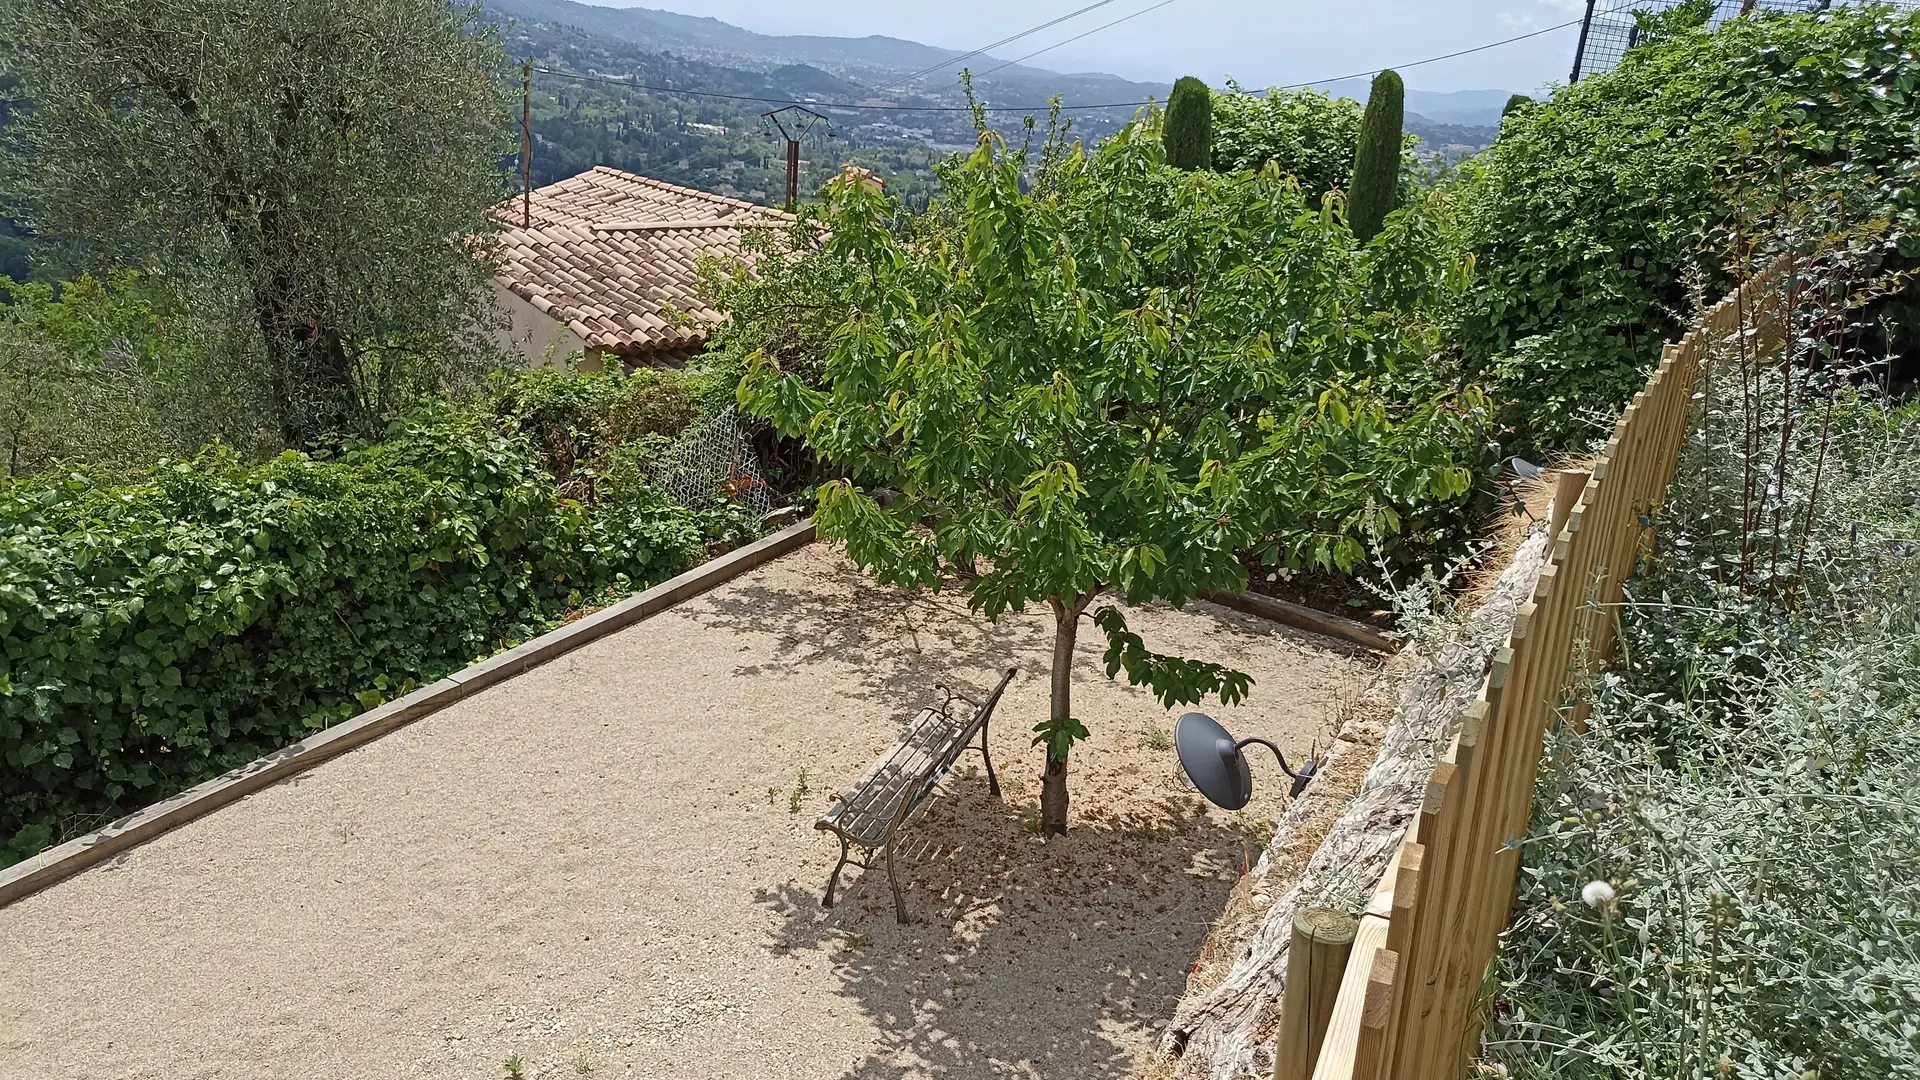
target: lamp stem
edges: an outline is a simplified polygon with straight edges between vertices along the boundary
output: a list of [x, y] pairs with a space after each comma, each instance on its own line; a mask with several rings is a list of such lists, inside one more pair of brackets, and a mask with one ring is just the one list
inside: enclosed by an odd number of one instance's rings
[[1244, 749], [1247, 745], [1256, 744], [1265, 746], [1274, 753], [1282, 770], [1291, 778], [1298, 780], [1300, 776], [1289, 765], [1281, 751], [1276, 744], [1263, 738], [1251, 737], [1240, 741], [1236, 745], [1236, 749]]

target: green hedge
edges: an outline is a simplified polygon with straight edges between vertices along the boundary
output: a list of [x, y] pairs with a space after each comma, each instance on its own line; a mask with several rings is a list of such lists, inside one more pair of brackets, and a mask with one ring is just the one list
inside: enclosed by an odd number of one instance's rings
[[[1551, 99], [1509, 114], [1493, 147], [1465, 166], [1453, 203], [1478, 263], [1479, 283], [1462, 310], [1459, 338], [1470, 373], [1489, 380], [1515, 434], [1510, 449], [1530, 454], [1575, 448], [1606, 434], [1619, 408], [1644, 381], [1663, 344], [1685, 332], [1694, 294], [1713, 298], [1729, 291], [1727, 236], [1719, 234], [1746, 193], [1779, 191], [1780, 177], [1833, 166], [1872, 192], [1871, 216], [1887, 216], [1906, 259], [1920, 257], [1920, 16], [1850, 5], [1821, 14], [1756, 16], [1728, 21], [1714, 31], [1670, 27], [1630, 53], [1619, 68], [1555, 91]], [[1910, 328], [1915, 320], [1909, 311], [1890, 313]]]
[[484, 411], [412, 422], [390, 440], [323, 462], [292, 453], [255, 467], [214, 451], [191, 463], [162, 465], [140, 482], [110, 487], [79, 474], [0, 486], [0, 845], [0, 864], [28, 856], [50, 841], [204, 780], [545, 630], [570, 609], [671, 576], [704, 558], [710, 523], [643, 485], [603, 486], [586, 503], [549, 472], [536, 426]]

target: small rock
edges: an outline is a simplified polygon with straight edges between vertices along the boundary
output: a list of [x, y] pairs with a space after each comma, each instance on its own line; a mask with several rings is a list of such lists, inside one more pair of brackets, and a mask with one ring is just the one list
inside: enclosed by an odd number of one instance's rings
[[777, 508], [762, 516], [762, 525], [767, 528], [783, 528], [796, 522], [804, 515], [804, 509], [798, 506], [791, 505]]

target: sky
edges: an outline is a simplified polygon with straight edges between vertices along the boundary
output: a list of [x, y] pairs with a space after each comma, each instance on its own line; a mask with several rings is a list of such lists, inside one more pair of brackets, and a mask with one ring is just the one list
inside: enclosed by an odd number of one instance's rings
[[[1062, 71], [1101, 71], [1145, 81], [1166, 81], [1190, 73], [1216, 85], [1231, 77], [1250, 87], [1329, 80], [1350, 73], [1396, 65], [1410, 88], [1435, 91], [1494, 89], [1526, 92], [1567, 77], [1578, 33], [1577, 25], [1473, 55], [1410, 68], [1410, 62], [1473, 47], [1580, 18], [1583, 0], [1174, 0], [1156, 10], [1032, 58], [1030, 65]], [[766, 34], [887, 35], [960, 50], [974, 49], [1095, 2], [1091, 0], [955, 0], [910, 2], [875, 0], [585, 0], [609, 6], [658, 8], [715, 18]], [[1159, 3], [1155, 0], [1113, 0], [1095, 10], [994, 51], [1001, 59], [1013, 59]]]

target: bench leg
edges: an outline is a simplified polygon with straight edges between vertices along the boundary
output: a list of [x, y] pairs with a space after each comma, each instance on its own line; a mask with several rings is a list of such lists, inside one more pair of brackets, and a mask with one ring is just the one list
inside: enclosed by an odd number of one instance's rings
[[840, 837], [841, 849], [840, 857], [830, 877], [822, 904], [823, 908], [829, 908], [833, 907], [838, 880], [842, 870], [849, 860], [850, 847], [846, 838]]
[[898, 923], [905, 924], [909, 921], [895, 871], [895, 849], [897, 842], [897, 837], [889, 840], [887, 847], [887, 870]]
[[980, 750], [982, 754], [989, 780], [989, 789], [991, 797], [1003, 798], [1001, 789], [994, 771], [988, 746], [988, 724], [982, 724]]

